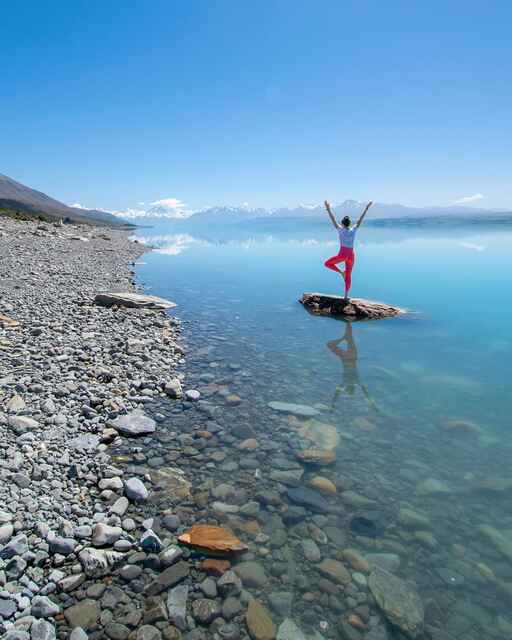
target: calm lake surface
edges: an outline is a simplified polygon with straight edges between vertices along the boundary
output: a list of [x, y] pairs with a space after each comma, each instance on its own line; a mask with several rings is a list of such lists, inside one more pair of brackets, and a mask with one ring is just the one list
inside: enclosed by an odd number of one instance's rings
[[[351, 324], [308, 315], [297, 301], [303, 292], [342, 293], [342, 281], [322, 264], [339, 249], [335, 232], [331, 228], [303, 229], [290, 222], [286, 228], [226, 231], [203, 228], [191, 232], [172, 224], [136, 230], [138, 239], [157, 248], [137, 268], [138, 279], [149, 292], [176, 301], [176, 314], [184, 323], [186, 388], [201, 391], [201, 401], [176, 408], [168, 429], [213, 429], [215, 436], [190, 453], [190, 466], [180, 463], [196, 489], [210, 492], [201, 509], [205, 517], [230, 526], [251, 546], [249, 556], [267, 575], [267, 582], [254, 579], [252, 589], [270, 610], [276, 624], [290, 616], [305, 633], [320, 632], [324, 638], [401, 638], [395, 627], [388, 626], [367, 591], [368, 569], [345, 551], [353, 548], [374, 566], [384, 566], [419, 592], [425, 611], [425, 636], [437, 640], [512, 637], [512, 469], [511, 320], [512, 226], [363, 227], [359, 234], [351, 295], [400, 305], [413, 311], [407, 317]], [[323, 467], [297, 463], [296, 454], [306, 449], [335, 452], [336, 462]], [[271, 402], [300, 404], [317, 410], [313, 417], [299, 416], [297, 408], [282, 412], [268, 407]], [[347, 585], [325, 561], [342, 561], [353, 577]], [[282, 593], [290, 594], [288, 605], [278, 602]]]

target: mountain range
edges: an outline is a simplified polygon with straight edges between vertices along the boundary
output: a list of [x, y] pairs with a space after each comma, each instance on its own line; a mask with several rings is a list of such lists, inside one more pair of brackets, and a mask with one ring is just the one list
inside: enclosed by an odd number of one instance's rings
[[16, 216], [40, 218], [54, 220], [68, 220], [73, 222], [100, 225], [119, 226], [127, 224], [118, 217], [104, 211], [83, 209], [69, 206], [41, 192], [26, 186], [0, 173], [0, 213]]
[[[265, 221], [293, 219], [312, 222], [323, 220], [327, 217], [323, 203], [318, 205], [300, 204], [292, 207], [270, 208], [252, 208], [245, 205], [237, 206], [224, 206], [210, 207], [194, 212], [177, 211], [171, 207], [159, 206], [155, 212], [151, 209], [145, 210], [134, 210], [115, 212], [118, 216], [128, 218], [136, 222], [164, 219], [184, 221], [189, 226], [220, 223], [227, 224], [233, 224], [252, 221]], [[465, 217], [487, 216], [494, 215], [510, 215], [511, 212], [497, 211], [457, 205], [444, 207], [411, 207], [399, 204], [388, 204], [375, 202], [369, 213], [369, 219], [377, 220], [441, 218], [446, 216]], [[360, 215], [366, 203], [348, 199], [339, 203], [333, 203], [332, 208], [337, 218], [349, 215], [354, 221]]]
[[[61, 219], [84, 223], [115, 226], [161, 220], [172, 220], [194, 227], [199, 225], [222, 224], [227, 225], [248, 222], [260, 223], [293, 219], [314, 224], [318, 221], [325, 220], [326, 214], [323, 204], [300, 204], [296, 206], [276, 208], [253, 208], [246, 205], [209, 207], [196, 211], [188, 211], [180, 201], [173, 199], [155, 201], [146, 208], [141, 207], [113, 212], [67, 205], [41, 192], [26, 186], [0, 173], [0, 213], [52, 219]], [[443, 207], [411, 207], [399, 204], [388, 204], [376, 202], [371, 209], [368, 220], [404, 220], [454, 217], [469, 218], [511, 215], [510, 211], [497, 211], [458, 205]], [[363, 210], [365, 203], [350, 199], [337, 203], [333, 203], [333, 209], [337, 218], [348, 215], [355, 220]]]

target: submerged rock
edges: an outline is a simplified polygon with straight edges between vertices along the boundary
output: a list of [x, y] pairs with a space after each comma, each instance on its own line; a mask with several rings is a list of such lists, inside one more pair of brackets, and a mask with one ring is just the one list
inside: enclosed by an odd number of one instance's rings
[[241, 541], [229, 531], [221, 527], [206, 525], [194, 525], [190, 530], [178, 537], [179, 542], [188, 546], [199, 548], [204, 551], [208, 551], [220, 553], [241, 553], [248, 549], [247, 545]]
[[332, 425], [318, 421], [313, 419], [314, 420], [309, 420], [302, 426], [298, 430], [299, 435], [303, 438], [313, 441], [314, 445], [320, 449], [330, 451], [335, 449], [338, 445], [340, 441], [340, 437], [335, 427]]
[[296, 455], [297, 459], [304, 463], [319, 466], [326, 466], [334, 463], [336, 459], [336, 455], [334, 451], [315, 449], [307, 449], [297, 452]]
[[331, 495], [337, 494], [337, 488], [335, 484], [327, 478], [320, 476], [314, 476], [309, 482], [310, 487]]
[[246, 623], [249, 634], [252, 640], [275, 640], [276, 636], [276, 628], [268, 611], [257, 599], [252, 599], [249, 604], [246, 615]]
[[316, 567], [324, 576], [342, 585], [348, 585], [351, 581], [351, 575], [345, 566], [339, 561], [331, 559], [325, 559]]
[[380, 523], [377, 519], [365, 514], [365, 515], [354, 516], [350, 521], [350, 530], [357, 535], [370, 538], [376, 538], [382, 533], [383, 529], [380, 525]]
[[410, 585], [393, 574], [381, 568], [375, 568], [370, 575], [368, 583], [371, 591], [377, 603], [391, 623], [398, 627], [404, 634], [413, 639], [418, 637], [423, 632], [424, 616], [424, 610], [422, 602], [416, 590]]
[[286, 618], [279, 627], [277, 634], [276, 640], [306, 640], [306, 638], [300, 629], [292, 619]]
[[300, 487], [296, 488], [287, 489], [286, 493], [290, 500], [295, 503], [305, 507], [311, 510], [323, 513], [328, 512], [330, 508], [329, 504], [325, 498], [319, 493], [311, 489], [304, 487]]
[[189, 589], [188, 585], [178, 585], [169, 591], [167, 599], [167, 606], [170, 622], [182, 631], [185, 631], [187, 627], [186, 618], [186, 611]]
[[238, 564], [234, 568], [235, 573], [237, 574], [242, 581], [244, 587], [261, 588], [268, 582], [268, 578], [262, 565], [254, 561], [247, 561]]
[[512, 561], [512, 530], [499, 531], [490, 525], [480, 525], [477, 529], [480, 533], [492, 543], [497, 550], [509, 560]]
[[150, 470], [150, 476], [152, 481], [158, 491], [158, 495], [163, 499], [169, 498], [180, 499], [187, 499], [191, 497], [191, 490], [192, 486], [190, 482], [186, 479], [185, 472], [178, 468], [170, 467], [164, 467], [157, 470]]
[[311, 417], [321, 414], [318, 410], [312, 407], [306, 405], [289, 403], [282, 402], [276, 401], [268, 402], [268, 406], [272, 409], [276, 411], [290, 414], [302, 417]]
[[490, 477], [478, 481], [475, 486], [475, 491], [480, 491], [484, 492], [497, 493], [508, 492], [512, 490], [512, 478], [496, 477]]
[[429, 478], [417, 484], [416, 490], [419, 495], [426, 495], [447, 494], [451, 491], [449, 487], [444, 483], [434, 478]]
[[430, 528], [430, 523], [429, 519], [425, 516], [409, 508], [402, 507], [399, 512], [398, 519], [399, 521], [404, 527], [412, 529], [425, 529]]
[[441, 427], [444, 431], [453, 435], [482, 435], [482, 428], [477, 424], [467, 420], [455, 419], [451, 419], [453, 420], [448, 420], [442, 423]]

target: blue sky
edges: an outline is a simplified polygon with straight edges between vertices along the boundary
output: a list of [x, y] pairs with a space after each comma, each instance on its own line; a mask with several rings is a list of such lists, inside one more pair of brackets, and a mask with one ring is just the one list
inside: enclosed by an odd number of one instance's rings
[[212, 204], [282, 205], [350, 197], [416, 205], [445, 204], [476, 195], [475, 202], [484, 207], [512, 207], [512, 47], [510, 37], [512, 3], [508, 0], [476, 1], [286, 0], [116, 1], [51, 0], [47, 2], [6, 3], [2, 10], [0, 116], [1, 172], [69, 203], [116, 209], [165, 198], [176, 198], [195, 208]]

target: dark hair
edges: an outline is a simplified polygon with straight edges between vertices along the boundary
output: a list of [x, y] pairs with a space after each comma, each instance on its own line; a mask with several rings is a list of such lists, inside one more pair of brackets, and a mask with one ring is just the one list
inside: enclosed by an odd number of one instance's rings
[[349, 216], [344, 216], [342, 220], [342, 225], [346, 227], [349, 227], [351, 223], [351, 220]]

